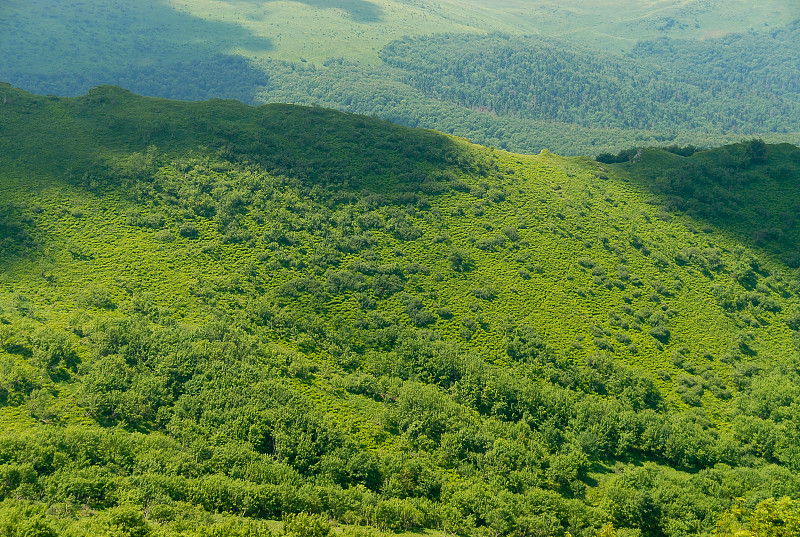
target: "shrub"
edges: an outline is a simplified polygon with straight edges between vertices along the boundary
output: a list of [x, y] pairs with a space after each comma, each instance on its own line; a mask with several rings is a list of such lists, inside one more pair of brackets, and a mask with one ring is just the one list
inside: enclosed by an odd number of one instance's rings
[[649, 329], [649, 334], [658, 340], [665, 344], [669, 340], [670, 332], [664, 325], [658, 324]]
[[331, 525], [326, 518], [321, 515], [302, 512], [295, 514], [288, 514], [284, 516], [283, 521], [284, 525], [283, 527], [285, 535], [292, 537], [328, 537], [332, 531]]
[[448, 258], [454, 271], [465, 272], [471, 270], [475, 264], [469, 253], [463, 250], [458, 249], [452, 251], [448, 257]]
[[476, 288], [471, 289], [470, 293], [477, 298], [489, 301], [493, 300], [497, 297], [497, 293], [495, 289], [487, 286]]
[[793, 330], [800, 331], [800, 312], [794, 312], [787, 317], [785, 323]]
[[175, 236], [169, 229], [164, 229], [157, 232], [153, 237], [159, 242], [167, 243], [175, 240]]
[[191, 223], [184, 223], [179, 228], [179, 233], [182, 237], [187, 238], [195, 238], [199, 237], [199, 231], [195, 225]]
[[114, 307], [114, 304], [110, 294], [104, 286], [97, 284], [89, 284], [83, 293], [79, 296], [79, 303], [86, 307], [93, 307], [103, 309], [110, 309]]

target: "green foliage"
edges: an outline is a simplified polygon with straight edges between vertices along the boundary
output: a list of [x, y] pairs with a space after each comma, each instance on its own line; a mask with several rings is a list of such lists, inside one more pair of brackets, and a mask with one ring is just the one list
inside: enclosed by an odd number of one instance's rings
[[[615, 155], [608, 153], [603, 153], [596, 156], [595, 158], [598, 162], [610, 164], [613, 163], [618, 163], [627, 162], [636, 157], [639, 152], [637, 148], [634, 148], [623, 150]], [[667, 147], [665, 150], [669, 150]]]
[[319, 515], [304, 513], [297, 513], [284, 516], [283, 521], [283, 529], [285, 534], [289, 536], [300, 537], [327, 537], [331, 534], [332, 530], [329, 522]]
[[[367, 118], [286, 106], [249, 108], [231, 102], [175, 103], [138, 97], [107, 86], [75, 99], [37, 98], [4, 86], [0, 114], [10, 142], [0, 159], [0, 194], [32, 219], [25, 245], [0, 256], [0, 518], [38, 521], [37, 531], [96, 535], [270, 535], [266, 520], [284, 518], [286, 534], [330, 534], [338, 523], [346, 533], [431, 529], [466, 535], [594, 535], [611, 521], [617, 535], [708, 535], [737, 496], [756, 506], [763, 498], [800, 497], [800, 438], [796, 316], [800, 303], [796, 271], [781, 260], [795, 242], [794, 222], [775, 218], [786, 241], [754, 242], [737, 234], [750, 209], [733, 203], [729, 220], [711, 218], [719, 199], [760, 200], [741, 177], [759, 173], [766, 208], [794, 203], [791, 173], [770, 178], [768, 170], [796, 168], [796, 149], [749, 142], [687, 157], [651, 148], [626, 163], [601, 166], [588, 159], [513, 155]], [[696, 217], [671, 211], [682, 184], [669, 182], [699, 165], [723, 176], [695, 190]]]
[[13, 537], [56, 537], [59, 535], [45, 516], [44, 509], [39, 506], [28, 503], [20, 503], [9, 506], [7, 501], [1, 504], [3, 509], [0, 512], [0, 531], [2, 531], [4, 536]]
[[[644, 152], [642, 160], [627, 166], [636, 166], [638, 180], [658, 194], [666, 208], [683, 212], [735, 232], [741, 240], [767, 249], [778, 255], [791, 266], [800, 266], [800, 259], [796, 254], [798, 235], [797, 222], [793, 216], [796, 202], [789, 193], [793, 187], [789, 178], [797, 173], [800, 156], [796, 147], [790, 145], [766, 146], [762, 140], [756, 139], [734, 145], [695, 154], [687, 160], [666, 158], [651, 150]], [[682, 250], [675, 259], [680, 263], [693, 265], [703, 270], [720, 270], [723, 264], [718, 252], [712, 249], [701, 251], [697, 248]], [[747, 289], [754, 290], [760, 268], [747, 259], [741, 259], [734, 268], [738, 282]], [[728, 295], [724, 300], [730, 308], [736, 308], [737, 300]], [[781, 162], [781, 169], [786, 168], [786, 173], [776, 173], [777, 162]], [[759, 302], [759, 298], [752, 294], [747, 300]], [[775, 305], [764, 303], [763, 307], [774, 309]]]
[[[708, 127], [728, 130], [734, 126], [746, 125], [766, 131], [793, 128], [797, 121], [793, 104], [794, 92], [786, 88], [786, 123], [767, 124], [771, 102], [749, 87], [732, 80], [716, 85], [714, 93], [705, 89], [714, 68], [706, 69], [705, 77], [696, 76], [688, 69], [664, 72], [670, 62], [650, 63], [635, 53], [626, 58], [582, 50], [550, 39], [513, 37], [495, 34], [480, 38], [470, 35], [449, 35], [417, 37], [391, 42], [381, 52], [382, 61], [402, 71], [403, 80], [425, 94], [444, 101], [452, 100], [466, 107], [496, 114], [562, 121], [566, 123], [588, 125], [598, 122], [609, 128], [645, 128], [670, 129], [679, 124], [697, 126], [691, 116], [702, 109]], [[731, 106], [743, 91], [749, 92], [748, 100], [754, 107], [746, 111]], [[794, 56], [793, 50], [779, 48], [788, 63]], [[781, 72], [790, 78], [796, 75]]]
[[388, 0], [355, 0], [339, 5], [322, 2], [273, 3], [262, 10], [257, 3], [243, 2], [236, 10], [205, 0], [189, 0], [177, 7], [150, 0], [121, 7], [109, 0], [58, 3], [35, 0], [11, 6], [0, 24], [0, 44], [7, 52], [0, 79], [39, 94], [79, 95], [100, 84], [114, 84], [145, 95], [192, 100], [227, 98], [251, 104], [269, 102], [322, 105], [467, 137], [477, 143], [533, 154], [547, 148], [562, 154], [616, 153], [634, 146], [670, 145], [706, 147], [739, 141], [741, 134], [771, 134], [771, 141], [797, 141], [797, 13], [782, 0], [768, 0], [764, 6], [729, 1], [722, 7], [700, 0], [697, 10], [686, 10], [676, 1], [652, 10], [640, 0], [585, 8], [580, 2], [544, 0], [528, 15], [513, 1], [494, 2], [489, 17], [482, 2], [399, 3]]
[[717, 526], [714, 535], [719, 537], [736, 536], [746, 537], [753, 536], [780, 537], [794, 535], [800, 530], [800, 511], [797, 501], [788, 497], [784, 497], [779, 499], [769, 498], [760, 502], [753, 508], [748, 508], [738, 505], [725, 512]]

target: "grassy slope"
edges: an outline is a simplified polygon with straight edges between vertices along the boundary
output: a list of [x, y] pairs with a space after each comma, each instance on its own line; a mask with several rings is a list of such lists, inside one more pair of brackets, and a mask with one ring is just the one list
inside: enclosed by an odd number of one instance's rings
[[[395, 195], [423, 190], [430, 206], [401, 205], [405, 222], [420, 232], [410, 238], [386, 226], [373, 230], [374, 246], [342, 255], [338, 268], [364, 263], [422, 265], [428, 270], [407, 272], [403, 292], [375, 297], [377, 313], [410, 327], [406, 293], [421, 300], [424, 310], [439, 312], [429, 327], [485, 362], [515, 371], [504, 350], [509, 325], [531, 324], [549, 345], [578, 365], [605, 349], [616, 362], [636, 367], [655, 381], [672, 410], [689, 409], [678, 393], [680, 376], [687, 371], [710, 373], [735, 393], [731, 375], [742, 362], [789, 363], [797, 351], [796, 333], [785, 322], [800, 305], [795, 271], [742, 238], [739, 230], [668, 213], [656, 203], [640, 168], [669, 170], [687, 159], [653, 149], [631, 165], [602, 166], [588, 159], [518, 155], [484, 149], [434, 133], [404, 129], [381, 121], [314, 109], [268, 106], [251, 109], [234, 102], [179, 103], [137, 97], [115, 88], [100, 88], [76, 99], [42, 98], [2, 85], [0, 195], [8, 215], [17, 210], [30, 221], [29, 240], [6, 243], [0, 257], [0, 313], [29, 335], [44, 327], [70, 331], [87, 366], [95, 359], [91, 338], [75, 336], [104, 320], [142, 311], [142, 300], [171, 322], [199, 328], [221, 318], [239, 323], [262, 298], [273, 306], [286, 303], [285, 283], [307, 275], [324, 282], [324, 268], [305, 269], [336, 229], [295, 231], [282, 246], [269, 242], [277, 230], [327, 209], [308, 188], [317, 183], [342, 196], [333, 207], [335, 218], [345, 222], [363, 194]], [[290, 378], [291, 385], [353, 434], [363, 446], [390, 452], [405, 440], [380, 424], [384, 403], [340, 389], [343, 376], [341, 352], [306, 328], [289, 334], [254, 331], [278, 354], [316, 373]], [[225, 241], [214, 219], [187, 213], [174, 199], [195, 194], [179, 190], [194, 180], [186, 155], [208, 162], [198, 180], [223, 180], [241, 165], [266, 192], [277, 186], [279, 204], [251, 202], [239, 223], [251, 239]], [[712, 292], [713, 282], [735, 287], [739, 262], [748, 256], [758, 259], [756, 293], [781, 305], [779, 312], [749, 304], [737, 311], [724, 310]], [[329, 333], [365, 320], [356, 292], [325, 295], [316, 321]], [[61, 424], [90, 424], [74, 382], [44, 378], [41, 385], [59, 395], [48, 405]], [[20, 405], [2, 406], [0, 420], [6, 432], [48, 428], [33, 417], [44, 415], [30, 396]], [[708, 414], [712, 428], [725, 432], [732, 400], [710, 389], [691, 404]], [[702, 258], [680, 265], [675, 258], [689, 247], [720, 260], [712, 269]], [[671, 335], [660, 340], [650, 334], [650, 314], [661, 311]], [[455, 271], [449, 257], [458, 249], [474, 260], [470, 271]], [[136, 199], [136, 184], [157, 173], [161, 187]], [[136, 224], [133, 215], [164, 214], [166, 219], [151, 226]], [[377, 218], [395, 222], [396, 212], [391, 205], [375, 208]], [[797, 149], [771, 148], [769, 157], [795, 159]], [[188, 222], [197, 228], [197, 238], [182, 236], [178, 231]], [[23, 365], [26, 357], [4, 350], [1, 358]], [[435, 184], [450, 186], [457, 176], [462, 185], [435, 195]], [[596, 475], [603, 483], [612, 475], [600, 466]], [[276, 174], [295, 176], [298, 182], [282, 182]], [[481, 288], [496, 296], [487, 300]]]
[[[727, 334], [736, 328], [727, 322], [708, 291], [708, 276], [692, 267], [673, 267], [675, 254], [687, 247], [717, 248], [730, 257], [748, 233], [729, 234], [726, 229], [704, 232], [647, 204], [648, 191], [585, 159], [564, 159], [554, 156], [520, 156], [498, 152], [493, 154], [507, 174], [488, 183], [489, 188], [506, 196], [505, 203], [493, 203], [469, 193], [452, 192], [432, 200], [442, 217], [430, 223], [421, 214], [415, 222], [430, 239], [442, 230], [451, 238], [452, 244], [421, 240], [402, 245], [405, 260], [418, 262], [441, 274], [452, 273], [441, 284], [425, 276], [423, 289], [435, 295], [448, 290], [441, 302], [455, 311], [453, 321], [440, 321], [442, 331], [455, 338], [461, 318], [470, 314], [464, 299], [477, 284], [495, 285], [501, 299], [483, 304], [487, 319], [526, 318], [552, 336], [554, 344], [567, 351], [574, 340], [591, 339], [591, 326], [609, 328], [608, 313], [622, 306], [621, 296], [635, 294], [633, 310], [649, 305], [650, 283], [660, 279], [672, 291], [677, 283], [683, 289], [658, 300], [664, 306], [679, 311], [670, 345], [663, 352], [647, 334], [634, 335], [640, 353], [631, 356], [623, 345], [618, 347], [619, 358], [646, 364], [650, 370], [669, 369], [670, 350], [689, 344], [697, 355], [708, 352], [717, 358], [732, 349]], [[123, 295], [114, 277], [145, 282], [170, 282], [163, 299], [166, 304], [185, 301], [189, 283], [210, 268], [192, 255], [198, 246], [182, 238], [170, 244], [154, 243], [152, 234], [121, 225], [135, 206], [123, 198], [105, 200], [63, 182], [63, 174], [76, 174], [101, 155], [142, 151], [149, 145], [169, 145], [168, 155], [222, 142], [227, 134], [205, 134], [192, 130], [192, 124], [179, 123], [191, 114], [221, 114], [216, 123], [234, 122], [239, 135], [267, 122], [277, 143], [294, 143], [295, 159], [307, 162], [315, 152], [310, 139], [296, 140], [305, 133], [291, 130], [298, 114], [317, 113], [274, 106], [259, 109], [266, 119], [254, 121], [249, 109], [231, 102], [192, 104], [145, 100], [112, 90], [99, 90], [74, 101], [36, 99], [24, 104], [19, 126], [48, 121], [48, 129], [20, 129], [3, 145], [8, 164], [4, 187], [18, 193], [3, 198], [41, 206], [44, 214], [61, 216], [41, 230], [59, 241], [56, 263], [63, 284], [43, 292], [59, 292], [46, 300], [57, 304], [98, 278], [120, 299]], [[624, 290], [595, 284], [591, 273], [575, 262], [588, 257], [605, 270], [604, 282], [614, 281], [620, 259], [644, 284], [639, 290], [627, 283]], [[476, 268], [466, 278], [447, 270], [447, 252], [456, 247], [471, 251], [476, 258]], [[766, 356], [778, 356], [792, 349], [791, 332], [774, 322], [773, 335], [760, 341]], [[498, 235], [507, 227], [519, 229], [519, 243], [495, 250], [476, 248], [474, 243]], [[659, 266], [629, 243], [637, 233], [669, 262], [669, 268]], [[478, 331], [474, 347], [496, 355], [501, 353], [490, 331]], [[73, 245], [102, 257], [61, 267]], [[348, 125], [348, 118], [320, 111], [328, 133], [338, 137], [336, 124]], [[223, 250], [228, 262], [210, 265], [219, 270], [244, 263], [239, 249]], [[646, 162], [658, 170], [684, 158], [661, 152], [661, 158]], [[387, 177], [378, 176], [357, 186], [388, 192]], [[524, 264], [544, 269], [531, 280], [521, 280], [516, 272]], [[346, 146], [330, 155], [332, 169], [354, 150]], [[20, 259], [18, 268], [31, 278], [39, 269], [38, 264]], [[148, 252], [156, 256], [150, 263], [117, 265], [115, 260], [140, 259]], [[383, 257], [389, 257], [398, 244], [390, 237], [383, 237]], [[691, 311], [709, 315], [699, 334]], [[39, 148], [32, 162], [19, 155], [35, 144]], [[463, 142], [433, 136], [434, 143], [457, 146]], [[586, 357], [595, 350], [590, 344], [575, 357]], [[33, 183], [29, 175], [31, 166], [39, 170]], [[162, 125], [147, 126], [149, 116]], [[587, 292], [594, 297], [590, 301], [576, 292]], [[524, 263], [514, 260], [521, 252], [527, 259]], [[14, 91], [12, 101], [26, 98]], [[270, 159], [265, 166], [281, 169]], [[387, 125], [387, 134], [396, 129]]]
[[239, 54], [249, 58], [270, 58], [321, 63], [331, 57], [379, 64], [377, 53], [388, 42], [404, 36], [447, 32], [502, 31], [514, 34], [537, 34], [562, 37], [609, 50], [629, 50], [638, 40], [662, 36], [679, 37], [706, 37], [782, 24], [800, 15], [796, 8], [778, 0], [760, 3], [757, 9], [750, 2], [728, 0], [723, 7], [706, 0], [676, 0], [670, 1], [634, 0], [594, 3], [589, 11], [582, 2], [522, 2], [515, 0], [487, 3], [469, 0], [399, 2], [390, 0], [338, 2], [234, 2], [203, 0], [173, 1], [150, 0], [130, 5], [108, 0], [50, 2], [34, 0], [5, 2], [2, 8], [3, 48], [9, 52], [1, 64], [10, 71], [20, 68], [39, 73], [54, 73], [69, 68], [78, 72], [100, 64], [142, 65], [154, 60], [193, 61], [208, 53]]

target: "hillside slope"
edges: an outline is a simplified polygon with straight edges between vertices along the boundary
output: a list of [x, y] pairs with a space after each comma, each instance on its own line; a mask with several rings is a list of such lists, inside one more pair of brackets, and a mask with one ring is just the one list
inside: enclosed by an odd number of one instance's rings
[[[3, 84], [0, 88], [0, 458], [0, 522], [20, 534], [32, 524], [47, 534], [268, 535], [267, 519], [285, 518], [288, 534], [324, 534], [330, 520], [352, 534], [427, 528], [467, 535], [593, 535], [609, 523], [622, 535], [708, 535], [736, 514], [771, 498], [800, 497], [798, 349], [800, 345], [800, 284], [792, 253], [799, 237], [795, 220], [772, 216], [766, 236], [750, 212], [756, 202], [774, 215], [795, 206], [800, 149], [754, 141], [686, 157], [653, 148], [615, 166], [549, 154], [526, 157], [480, 147], [443, 135], [321, 109], [274, 105], [251, 108], [230, 100], [187, 103], [139, 97], [116, 87], [99, 87], [77, 98], [37, 97]], [[697, 189], [686, 183], [698, 169], [706, 175]], [[724, 216], [713, 210], [727, 191]], [[770, 188], [747, 187], [769, 179]]]
[[321, 63], [332, 57], [373, 64], [379, 63], [377, 52], [390, 41], [403, 37], [448, 32], [480, 34], [499, 31], [520, 35], [559, 37], [617, 52], [631, 50], [639, 40], [662, 37], [700, 39], [779, 26], [800, 17], [800, 8], [782, 0], [765, 0], [757, 5], [743, 0], [626, 0], [598, 1], [589, 6], [579, 0], [497, 0], [489, 5], [478, 0], [349, 0], [334, 2], [327, 0], [274, 1], [142, 0], [134, 4], [105, 0], [66, 0], [57, 4], [43, 0], [11, 0], [3, 3], [0, 20], [0, 43], [9, 53], [1, 61], [11, 69], [51, 75], [68, 70], [78, 73], [92, 71], [99, 65], [134, 67], [152, 64], [155, 58], [161, 58], [160, 64], [193, 61], [216, 53], [251, 58]]

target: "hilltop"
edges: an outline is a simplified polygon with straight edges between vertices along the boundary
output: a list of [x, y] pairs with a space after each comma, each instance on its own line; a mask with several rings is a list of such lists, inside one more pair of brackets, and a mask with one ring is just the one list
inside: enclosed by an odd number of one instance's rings
[[141, 97], [109, 85], [75, 98], [40, 97], [0, 84], [0, 497], [0, 524], [52, 534], [261, 535], [277, 529], [272, 521], [283, 518], [290, 535], [325, 535], [331, 523], [354, 535], [424, 529], [469, 535], [593, 535], [611, 523], [619, 535], [709, 535], [770, 511], [789, 520], [800, 494], [798, 439], [800, 294], [797, 215], [800, 148], [752, 140], [704, 152], [679, 146], [604, 156], [609, 163], [550, 154], [520, 155], [470, 144], [462, 139], [320, 108], [277, 105], [249, 107], [235, 101], [180, 102]]

